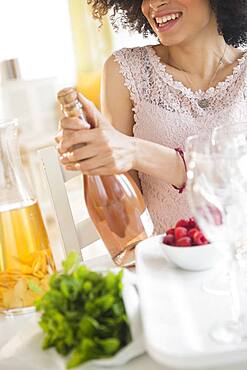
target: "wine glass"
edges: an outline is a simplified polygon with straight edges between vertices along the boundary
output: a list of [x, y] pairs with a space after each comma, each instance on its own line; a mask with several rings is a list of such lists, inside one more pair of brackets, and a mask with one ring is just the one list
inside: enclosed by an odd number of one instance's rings
[[[238, 189], [238, 191], [242, 191], [242, 197], [247, 196], [247, 170], [246, 172], [247, 164], [247, 122], [236, 122], [234, 123], [220, 126], [214, 129], [212, 133], [212, 148], [215, 153], [222, 153], [229, 158], [230, 157], [234, 156], [235, 159], [234, 164], [231, 169], [231, 173], [235, 173], [234, 178], [236, 175], [237, 182], [241, 184], [241, 189]], [[247, 256], [247, 236], [240, 245], [238, 249], [238, 253]], [[247, 210], [246, 210], [245, 219], [247, 219]], [[247, 258], [244, 258], [244, 264], [247, 260]], [[241, 262], [243, 263], [243, 258], [241, 258]], [[246, 209], [244, 207], [242, 211]]]
[[241, 182], [243, 190], [247, 192], [247, 170], [246, 172], [247, 164], [247, 122], [243, 122], [239, 123], [235, 123], [227, 125], [223, 125], [218, 127], [213, 130], [212, 135], [212, 148], [213, 152], [223, 154], [228, 157], [234, 156], [236, 159], [234, 166], [231, 170], [232, 172], [235, 171], [238, 177], [238, 182]]
[[230, 280], [230, 290], [232, 298], [232, 318], [230, 321], [218, 324], [212, 329], [211, 334], [215, 340], [225, 343], [238, 343], [247, 339], [246, 315], [241, 312], [239, 285], [239, 266], [238, 262], [241, 257], [238, 253], [239, 247], [246, 236], [246, 228], [244, 218], [246, 213], [245, 208], [247, 204], [246, 194], [243, 190], [242, 183], [239, 179], [238, 172], [234, 166], [244, 153], [239, 151], [219, 153], [215, 152], [212, 146], [213, 141], [211, 135], [205, 136], [205, 134], [188, 138], [186, 145], [186, 149], [188, 170], [188, 181], [187, 186], [189, 203], [201, 228], [209, 240], [216, 241], [222, 252], [231, 257]]
[[[212, 150], [211, 138], [212, 132], [207, 132], [205, 131], [199, 135], [195, 135], [188, 138], [186, 142], [186, 161], [189, 166], [190, 163], [190, 171], [188, 171], [188, 177], [191, 175], [191, 171], [198, 171], [194, 168], [194, 164], [198, 166], [199, 164], [199, 158], [203, 158], [204, 155], [209, 156]], [[229, 270], [228, 266], [230, 257], [222, 254], [222, 263], [217, 268], [216, 273], [211, 275], [211, 277], [202, 282], [202, 288], [205, 292], [216, 295], [230, 295], [229, 280]], [[209, 240], [214, 241], [223, 244], [221, 233], [219, 226], [221, 219], [221, 214], [219, 210], [217, 211], [216, 207], [212, 208], [211, 206], [212, 213], [214, 209], [214, 214], [212, 219], [208, 223], [210, 226], [210, 236]], [[188, 196], [188, 200], [193, 212], [193, 206], [191, 205], [190, 194], [190, 188], [192, 184], [189, 178], [187, 184]], [[196, 219], [197, 217], [196, 212], [194, 215]], [[207, 173], [210, 174], [209, 168]], [[203, 163], [200, 164], [203, 166]], [[200, 168], [203, 170], [203, 167]], [[196, 197], [196, 194], [193, 195]], [[195, 162], [194, 160], [198, 160]]]
[[219, 126], [213, 129], [211, 136], [214, 152], [222, 153], [226, 153], [228, 148], [234, 149], [235, 153], [240, 151], [242, 148], [245, 152], [246, 147], [247, 137], [247, 122], [241, 122], [239, 123], [233, 123]]

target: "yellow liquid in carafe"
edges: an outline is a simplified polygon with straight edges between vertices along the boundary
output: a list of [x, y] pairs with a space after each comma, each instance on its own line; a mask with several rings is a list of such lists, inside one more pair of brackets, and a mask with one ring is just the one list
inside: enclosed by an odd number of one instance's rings
[[77, 79], [77, 90], [87, 97], [90, 101], [91, 99], [97, 107], [100, 108], [100, 86], [101, 74], [98, 70], [93, 72], [84, 73], [82, 72], [78, 72]]
[[55, 269], [54, 262], [52, 257], [47, 234], [43, 222], [40, 210], [37, 202], [33, 202], [28, 204], [21, 204], [13, 209], [0, 211], [0, 311], [24, 307], [32, 306], [34, 301], [40, 294], [30, 289], [30, 280], [43, 291], [47, 290], [49, 276]]

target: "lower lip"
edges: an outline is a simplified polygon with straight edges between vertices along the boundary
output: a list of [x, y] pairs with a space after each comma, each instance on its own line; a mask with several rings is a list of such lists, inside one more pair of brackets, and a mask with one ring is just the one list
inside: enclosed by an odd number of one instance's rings
[[174, 20], [172, 20], [167, 23], [163, 25], [158, 27], [156, 23], [156, 28], [159, 33], [163, 32], [167, 32], [168, 31], [172, 28], [179, 22], [182, 17], [182, 14], [180, 17]]

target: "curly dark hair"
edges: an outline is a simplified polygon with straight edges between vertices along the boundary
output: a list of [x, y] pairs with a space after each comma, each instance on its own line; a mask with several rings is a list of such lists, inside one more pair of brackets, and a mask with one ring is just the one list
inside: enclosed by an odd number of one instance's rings
[[[247, 0], [210, 0], [212, 8], [216, 15], [219, 31], [223, 36], [225, 40], [228, 44], [236, 47], [246, 43], [247, 39]], [[141, 8], [142, 0], [87, 0], [92, 6], [93, 16], [101, 20], [102, 16], [106, 15], [111, 8], [113, 11], [111, 18], [113, 25], [116, 29], [118, 28], [115, 22], [115, 15], [119, 14], [120, 21], [124, 28], [136, 31], [143, 34], [144, 36], [148, 36], [148, 34], [154, 34], [154, 32], [146, 19], [142, 13]]]

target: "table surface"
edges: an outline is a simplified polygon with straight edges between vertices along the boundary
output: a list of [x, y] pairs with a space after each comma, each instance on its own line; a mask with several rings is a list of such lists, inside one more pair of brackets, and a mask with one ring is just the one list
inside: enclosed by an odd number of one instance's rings
[[[27, 315], [22, 315], [10, 317], [5, 317], [0, 315], [0, 349], [19, 332], [28, 329], [29, 325], [33, 325], [37, 318], [36, 314], [31, 314]], [[125, 365], [117, 367], [117, 370], [173, 370], [171, 367], [156, 363], [148, 354], [144, 354]], [[109, 256], [105, 254], [105, 250], [99, 249], [102, 248], [102, 241], [99, 241], [96, 245], [97, 252], [101, 255], [94, 259], [90, 258], [84, 263], [89, 267], [99, 267], [103, 268], [108, 269], [114, 266]], [[244, 364], [224, 366], [224, 367], [211, 368], [210, 370], [245, 370], [247, 369], [247, 365], [245, 362]], [[85, 365], [83, 369], [88, 370], [101, 370], [105, 368], [89, 365]], [[0, 370], [12, 370], [12, 369], [4, 367], [0, 360]], [[27, 370], [26, 368], [22, 368], [17, 361], [16, 365], [19, 370]], [[46, 370], [41, 364], [40, 370]], [[208, 368], [200, 369], [203, 370], [209, 370]], [[59, 368], [53, 370], [61, 370], [60, 366]], [[27, 369], [32, 370], [31, 368]]]
[[[10, 317], [6, 318], [0, 315], [0, 349], [4, 345], [19, 331], [27, 329], [29, 325], [33, 323], [37, 319], [34, 313], [27, 315], [23, 315], [14, 317]], [[157, 370], [164, 369], [169, 370], [161, 365], [157, 364], [147, 355], [144, 355], [132, 361], [128, 364], [117, 368], [120, 370]], [[102, 370], [102, 368], [93, 366], [86, 366], [85, 369], [96, 370]], [[5, 370], [1, 365], [1, 359], [0, 362], [0, 369]], [[45, 370], [41, 365], [40, 370]], [[26, 370], [19, 367], [17, 368], [20, 370]]]
[[[36, 319], [35, 314], [26, 315], [6, 318], [0, 315], [0, 348], [18, 332], [27, 328], [29, 324], [33, 323]], [[172, 370], [171, 368], [158, 364], [151, 359], [147, 354], [145, 354], [133, 360], [129, 363], [116, 369], [120, 370]], [[221, 367], [213, 370], [246, 370], [247, 364], [243, 364], [239, 365], [234, 365]], [[90, 365], [85, 366], [85, 370], [102, 370], [102, 368]], [[1, 365], [1, 360], [0, 363], [0, 369], [5, 370]], [[17, 368], [20, 370], [27, 370], [20, 367]], [[45, 370], [41, 365], [40, 370]]]
[[[28, 329], [29, 325], [33, 325], [37, 318], [36, 314], [29, 314], [25, 315], [21, 315], [10, 317], [5, 317], [0, 315], [0, 349], [20, 331]], [[116, 368], [119, 370], [159, 370], [163, 369], [166, 370], [170, 370], [170, 369], [153, 361], [147, 354], [133, 360], [129, 364]], [[110, 268], [114, 266], [108, 254], [107, 256], [104, 251], [100, 250], [100, 246], [102, 249], [102, 244], [101, 240], [98, 244], [97, 242], [95, 248], [98, 249], [98, 253], [102, 255], [97, 258], [93, 259], [89, 259], [84, 263], [89, 267], [95, 267], [100, 266], [106, 269]], [[90, 365], [84, 365], [85, 370], [102, 370], [102, 367], [97, 367]], [[6, 370], [1, 364], [1, 359], [0, 362], [0, 370]], [[22, 369], [19, 365], [17, 370], [25, 370], [27, 369]], [[41, 364], [40, 370], [45, 370]]]

